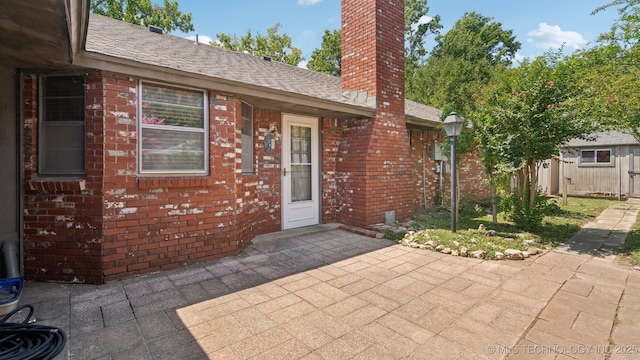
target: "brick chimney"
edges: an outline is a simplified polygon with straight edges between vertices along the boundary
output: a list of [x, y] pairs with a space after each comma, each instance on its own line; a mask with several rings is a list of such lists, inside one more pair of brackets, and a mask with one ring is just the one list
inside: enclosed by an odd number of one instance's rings
[[346, 121], [340, 150], [341, 156], [337, 165], [339, 183], [338, 188], [341, 201], [339, 221], [349, 224], [365, 227], [394, 218], [401, 220], [411, 215], [413, 207], [412, 177], [410, 159], [410, 148], [405, 121], [404, 26], [404, 0], [342, 0], [342, 88], [345, 93], [367, 94], [370, 100], [375, 99], [376, 108], [373, 117], [364, 119], [353, 119]]

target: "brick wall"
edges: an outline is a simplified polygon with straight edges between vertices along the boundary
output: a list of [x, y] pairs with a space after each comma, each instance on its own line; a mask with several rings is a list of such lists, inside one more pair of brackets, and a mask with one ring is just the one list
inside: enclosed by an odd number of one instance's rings
[[[436, 206], [439, 190], [442, 197], [441, 202], [446, 206], [450, 205], [451, 178], [448, 171], [442, 175], [442, 188], [440, 184], [440, 176], [436, 169], [441, 163], [432, 158], [431, 149], [435, 141], [445, 142], [446, 138], [441, 131], [434, 129], [424, 129], [414, 128], [410, 130], [411, 136], [411, 147], [414, 177], [414, 205], [416, 209], [428, 207]], [[458, 181], [460, 200], [463, 197], [476, 200], [490, 199], [490, 189], [487, 183], [482, 164], [479, 161], [479, 154], [473, 152], [460, 155], [458, 166]], [[446, 161], [447, 168], [451, 165]]]
[[344, 90], [364, 92], [376, 98], [376, 111], [373, 117], [368, 119], [352, 119], [345, 122], [337, 163], [337, 175], [338, 195], [340, 200], [338, 221], [364, 226], [385, 221], [385, 213], [395, 211], [395, 218], [401, 220], [411, 215], [414, 207], [414, 190], [413, 169], [404, 115], [404, 0], [374, 0], [368, 1], [342, 0], [342, 86]]
[[338, 182], [336, 176], [336, 164], [342, 133], [342, 122], [336, 119], [328, 118], [323, 118], [321, 121], [322, 146], [321, 151], [322, 155], [322, 179], [321, 183], [322, 189], [321, 222], [326, 223], [337, 222], [338, 204], [339, 206], [338, 195]]
[[[101, 283], [237, 254], [258, 234], [274, 232], [281, 230], [281, 111], [254, 108], [254, 174], [242, 174], [241, 157], [241, 101], [230, 94], [208, 93], [210, 117], [209, 134], [210, 167], [208, 177], [142, 177], [137, 175], [137, 110], [138, 80], [120, 74], [92, 72], [87, 75], [86, 108], [86, 176], [78, 178], [38, 177], [38, 77], [28, 74], [23, 76], [24, 162], [25, 193], [24, 198], [24, 264], [26, 277], [32, 280]], [[441, 135], [438, 131], [412, 130], [410, 139], [403, 123], [384, 106], [375, 118], [340, 120], [321, 117], [322, 159], [322, 223], [337, 222], [365, 226], [384, 220], [384, 212], [393, 209], [400, 221], [415, 209], [424, 206], [423, 184], [426, 184], [427, 206], [434, 204], [438, 177], [434, 170], [436, 163], [422, 152], [424, 141], [428, 145]], [[477, 162], [471, 158], [460, 163], [461, 193], [482, 191]], [[271, 123], [278, 129], [276, 150], [270, 155], [264, 150], [263, 141]], [[427, 169], [424, 178], [422, 171], [423, 161]], [[449, 179], [445, 176], [444, 184], [448, 190]]]
[[[86, 159], [93, 162], [86, 169], [86, 175], [83, 179], [69, 178], [38, 177], [38, 76], [26, 73], [22, 78], [22, 100], [24, 143], [24, 270], [27, 278], [39, 280], [56, 280], [74, 282], [91, 282], [98, 283], [102, 281], [103, 231], [101, 223], [102, 209], [102, 166], [104, 153], [102, 142], [104, 135], [101, 118], [104, 109], [100, 106], [87, 106], [86, 121]], [[96, 96], [102, 86], [100, 74], [90, 73], [87, 77], [87, 102]]]
[[[238, 98], [210, 93], [210, 175], [202, 177], [171, 177], [153, 178], [137, 176], [137, 80], [119, 74], [93, 73], [87, 76], [86, 109], [86, 176], [79, 178], [40, 178], [37, 174], [37, 160], [38, 84], [36, 75], [26, 75], [23, 80], [25, 152], [25, 274], [29, 279], [100, 283], [135, 275], [174, 268], [183, 265], [236, 254], [260, 231], [277, 231], [280, 215], [277, 211], [269, 221], [261, 211], [273, 205], [273, 194], [266, 195], [268, 188], [255, 176], [242, 176], [241, 171], [240, 130], [235, 124], [241, 124]], [[263, 158], [257, 164], [260, 176], [268, 177], [273, 164]], [[256, 139], [261, 126], [257, 126]], [[262, 155], [256, 150], [256, 158]]]

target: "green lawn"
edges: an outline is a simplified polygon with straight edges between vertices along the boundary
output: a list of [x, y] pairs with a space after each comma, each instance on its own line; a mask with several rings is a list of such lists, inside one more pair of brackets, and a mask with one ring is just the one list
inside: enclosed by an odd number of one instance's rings
[[632, 265], [640, 265], [640, 216], [632, 228], [632, 230], [626, 240], [624, 245], [620, 249], [619, 254], [623, 259], [627, 261]]
[[[530, 247], [551, 248], [567, 240], [585, 224], [593, 219], [606, 208], [620, 202], [612, 200], [589, 198], [569, 198], [566, 206], [561, 205], [561, 199], [552, 199], [549, 213], [544, 219], [541, 227], [535, 231], [526, 232], [518, 228], [501, 215], [497, 224], [491, 224], [491, 215], [486, 215], [486, 208], [473, 203], [462, 203], [460, 207], [461, 213], [458, 220], [458, 230], [455, 234], [450, 231], [450, 212], [443, 208], [426, 209], [415, 215], [408, 233], [404, 230], [386, 230], [385, 235], [389, 238], [399, 240], [403, 238], [419, 244], [428, 244], [433, 246], [442, 245], [456, 251], [466, 250], [470, 253], [476, 250], [484, 250], [488, 259], [493, 259], [496, 251], [503, 252], [507, 249], [525, 250]], [[487, 230], [492, 230], [496, 233], [478, 230], [482, 223]], [[638, 250], [640, 255], [640, 227], [638, 237]]]

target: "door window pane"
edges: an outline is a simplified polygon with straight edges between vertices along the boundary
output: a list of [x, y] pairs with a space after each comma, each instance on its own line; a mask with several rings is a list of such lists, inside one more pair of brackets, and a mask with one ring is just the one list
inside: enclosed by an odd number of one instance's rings
[[311, 128], [299, 126], [291, 126], [291, 202], [312, 200], [311, 187], [312, 182], [311, 173]]

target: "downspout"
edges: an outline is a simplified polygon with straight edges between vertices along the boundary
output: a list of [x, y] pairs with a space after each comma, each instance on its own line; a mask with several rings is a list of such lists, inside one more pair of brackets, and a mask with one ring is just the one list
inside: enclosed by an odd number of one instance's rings
[[18, 159], [16, 161], [16, 173], [19, 178], [16, 199], [19, 211], [17, 232], [0, 235], [0, 250], [2, 254], [4, 269], [0, 269], [0, 273], [5, 274], [9, 278], [21, 277], [21, 272], [18, 251], [19, 240], [22, 236], [22, 196], [21, 198], [22, 190], [22, 162], [23, 157], [22, 150], [22, 125], [20, 120], [23, 119], [22, 106], [23, 87], [22, 72], [18, 72], [14, 75], [16, 83], [14, 88], [19, 90], [15, 99], [16, 105], [16, 116], [19, 120], [16, 128], [17, 144], [18, 147], [17, 152]]

